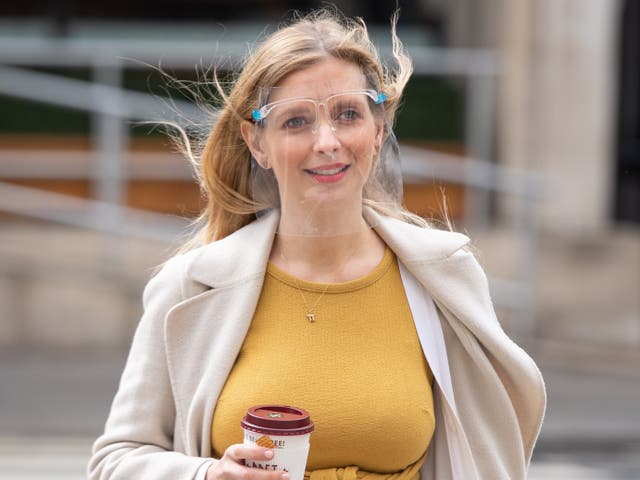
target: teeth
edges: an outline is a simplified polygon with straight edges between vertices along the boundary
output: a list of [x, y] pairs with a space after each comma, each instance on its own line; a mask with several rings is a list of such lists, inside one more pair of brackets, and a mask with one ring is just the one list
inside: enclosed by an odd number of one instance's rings
[[328, 170], [308, 170], [312, 173], [316, 175], [321, 175], [328, 176], [335, 175], [343, 171], [348, 167], [346, 166], [342, 167]]

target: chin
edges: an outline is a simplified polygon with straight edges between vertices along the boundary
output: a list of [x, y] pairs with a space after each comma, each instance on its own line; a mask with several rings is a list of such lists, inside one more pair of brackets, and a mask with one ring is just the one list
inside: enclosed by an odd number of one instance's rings
[[352, 205], [361, 205], [362, 201], [362, 187], [358, 192], [351, 188], [335, 188], [335, 186], [328, 186], [319, 184], [309, 189], [305, 194], [305, 203], [311, 203], [320, 206], [323, 204], [329, 204], [332, 206], [341, 208], [346, 208]]

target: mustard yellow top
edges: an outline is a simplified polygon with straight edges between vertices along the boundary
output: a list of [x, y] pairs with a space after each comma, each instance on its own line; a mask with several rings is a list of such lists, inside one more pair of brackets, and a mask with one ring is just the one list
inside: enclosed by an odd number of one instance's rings
[[[238, 357], [220, 396], [213, 416], [211, 437], [213, 456], [219, 459], [229, 445], [242, 442], [243, 436], [239, 421], [249, 406], [273, 403], [297, 406], [307, 410], [315, 424], [307, 466], [310, 471], [337, 467], [356, 466], [365, 471], [383, 473], [398, 472], [421, 460], [431, 440], [435, 425], [432, 391], [433, 377], [422, 352], [403, 287], [395, 255], [388, 248], [381, 263], [365, 277], [344, 283], [324, 284], [297, 279], [270, 263], [254, 317]], [[314, 306], [315, 322], [309, 323], [305, 315]]]

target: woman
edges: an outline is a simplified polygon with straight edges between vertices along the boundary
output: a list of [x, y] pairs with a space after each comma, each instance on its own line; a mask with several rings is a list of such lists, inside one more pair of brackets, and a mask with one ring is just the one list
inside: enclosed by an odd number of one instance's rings
[[307, 465], [311, 480], [375, 477], [401, 479], [524, 479], [543, 416], [545, 401], [543, 381], [533, 361], [504, 334], [495, 318], [485, 276], [467, 247], [466, 236], [436, 229], [399, 207], [399, 171], [391, 125], [412, 67], [392, 27], [396, 71], [383, 69], [363, 23], [348, 21], [323, 11], [296, 21], [267, 38], [246, 63], [199, 155], [199, 173], [208, 201], [200, 234], [185, 252], [172, 258], [144, 289], [145, 309], [103, 434], [95, 443], [88, 477], [106, 479], [229, 479], [288, 480], [288, 473], [248, 469], [242, 461], [268, 459], [273, 454], [265, 447], [241, 445], [240, 417], [249, 406], [267, 403], [292, 404], [309, 410], [316, 426]]

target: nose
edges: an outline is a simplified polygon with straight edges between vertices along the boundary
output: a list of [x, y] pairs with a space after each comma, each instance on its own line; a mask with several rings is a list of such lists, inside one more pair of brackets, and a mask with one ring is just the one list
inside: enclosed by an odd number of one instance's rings
[[324, 115], [319, 112], [318, 113], [314, 134], [314, 150], [319, 153], [335, 152], [340, 146], [340, 142], [337, 136], [336, 128], [333, 125], [325, 109], [320, 109], [324, 111]]
[[317, 127], [316, 130], [314, 145], [314, 150], [320, 153], [334, 152], [340, 147], [340, 143], [337, 137], [334, 127], [329, 124], [330, 123], [321, 121]]

